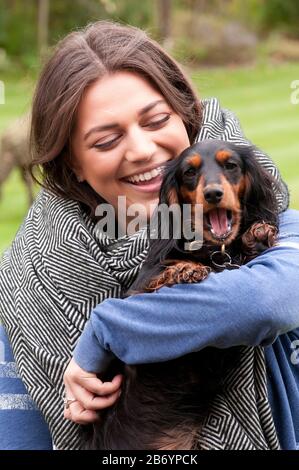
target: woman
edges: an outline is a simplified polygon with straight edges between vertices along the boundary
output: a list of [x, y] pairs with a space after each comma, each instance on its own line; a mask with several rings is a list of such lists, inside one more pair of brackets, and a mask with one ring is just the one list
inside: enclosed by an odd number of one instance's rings
[[[216, 137], [241, 143], [245, 141], [238, 122], [231, 113], [221, 110], [217, 100], [199, 101], [187, 79], [174, 61], [142, 31], [105, 22], [98, 22], [79, 32], [70, 34], [59, 45], [42, 72], [34, 98], [32, 116], [32, 140], [35, 156], [33, 163], [42, 167], [44, 188], [31, 209], [10, 250], [4, 256], [0, 270], [1, 293], [1, 317], [8, 333], [23, 381], [47, 420], [56, 447], [60, 449], [80, 448], [80, 440], [77, 425], [63, 419], [63, 372], [92, 309], [109, 297], [117, 298], [133, 281], [147, 252], [145, 230], [114, 240], [98, 229], [95, 211], [103, 201], [112, 205], [118, 217], [118, 196], [126, 196], [126, 210], [134, 203], [141, 203], [149, 216], [158, 199], [160, 184], [159, 168], [168, 160], [173, 158], [197, 139]], [[93, 390], [103, 397], [95, 397], [80, 384], [69, 383], [67, 390], [65, 416], [81, 423], [89, 422], [96, 418], [93, 408], [100, 409], [114, 403], [118, 396], [121, 377], [116, 376], [111, 383], [97, 383]], [[277, 196], [281, 211], [287, 209], [288, 197], [277, 170], [267, 156], [257, 151], [257, 157], [277, 178]], [[285, 248], [281, 273], [288, 283], [290, 266], [294, 261], [293, 250]], [[281, 299], [288, 302], [287, 319], [295, 327], [293, 301], [288, 292], [279, 294]], [[100, 360], [101, 365], [111, 357], [100, 347], [92, 348], [94, 361]], [[209, 305], [210, 299], [202, 296], [200, 285], [189, 287], [199, 293], [192, 305]], [[272, 444], [275, 448], [275, 432], [268, 410], [266, 425], [272, 432]], [[276, 287], [277, 277], [269, 271], [269, 284], [272, 290]], [[245, 299], [237, 297], [230, 301], [237, 310]], [[180, 341], [175, 347], [180, 355], [186, 352]], [[125, 230], [132, 217], [127, 210], [128, 215], [121, 228]], [[229, 337], [221, 338], [223, 348], [229, 346]], [[266, 300], [262, 298], [258, 308], [262, 312]], [[292, 223], [296, 226], [297, 216], [289, 214]], [[129, 316], [132, 312], [129, 298], [126, 302]], [[217, 286], [210, 291], [211, 298], [219, 290]], [[257, 345], [264, 340], [262, 333], [256, 340]], [[281, 329], [272, 327], [274, 336]], [[154, 295], [146, 301], [150, 307]], [[153, 360], [146, 355], [146, 346], [143, 359]], [[279, 257], [276, 251], [269, 259]], [[127, 329], [121, 325], [118, 334]], [[166, 307], [161, 296], [161, 308]], [[93, 384], [96, 376], [90, 374]], [[240, 343], [244, 339], [240, 330]], [[121, 318], [126, 319], [126, 310]], [[285, 224], [288, 231], [288, 219]]]

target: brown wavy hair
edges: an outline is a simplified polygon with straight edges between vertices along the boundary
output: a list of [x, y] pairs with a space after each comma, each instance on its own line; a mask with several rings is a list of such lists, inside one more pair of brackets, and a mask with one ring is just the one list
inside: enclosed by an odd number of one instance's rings
[[183, 120], [191, 143], [193, 143], [201, 125], [201, 106], [192, 86], [178, 64], [153, 40], [143, 31], [134, 27], [106, 21], [98, 21], [81, 30], [71, 33], [58, 43], [51, 58], [44, 67], [37, 85], [33, 100], [30, 142], [32, 156], [31, 173], [35, 180], [45, 188], [62, 197], [78, 201], [90, 209], [90, 215], [94, 214], [95, 207], [103, 200], [86, 182], [79, 183], [72, 167], [70, 139], [74, 128], [78, 106], [86, 88], [104, 76], [119, 71], [130, 71], [143, 77], [158, 91], [163, 95], [170, 106]]

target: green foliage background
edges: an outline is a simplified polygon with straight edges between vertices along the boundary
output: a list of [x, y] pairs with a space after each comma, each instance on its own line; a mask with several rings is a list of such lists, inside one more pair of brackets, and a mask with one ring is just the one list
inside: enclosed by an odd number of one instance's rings
[[[101, 19], [109, 19], [137, 25], [143, 28], [150, 27], [153, 16], [153, 2], [148, 0], [127, 0], [123, 1], [85, 0], [50, 0], [49, 5], [49, 44], [53, 45], [70, 31], [85, 26], [87, 23]], [[0, 48], [5, 49], [8, 55], [19, 59], [22, 64], [31, 65], [34, 57], [37, 53], [37, 13], [38, 0], [0, 0]]]
[[[291, 193], [291, 207], [299, 209], [299, 147], [298, 143], [299, 105], [291, 104], [290, 98], [291, 92], [290, 84], [295, 78], [299, 79], [299, 64], [283, 64], [279, 66], [263, 65], [253, 68], [231, 69], [224, 68], [193, 70], [191, 74], [200, 97], [208, 97], [215, 96], [220, 99], [222, 106], [233, 110], [239, 118], [247, 137], [269, 154], [278, 165], [284, 178], [288, 182]], [[4, 184], [4, 196], [0, 201], [0, 253], [9, 245], [28, 209], [25, 189], [17, 172]], [[15, 74], [9, 74], [5, 76], [6, 91], [6, 104], [0, 107], [1, 118], [0, 133], [11, 120], [25, 112], [30, 107], [31, 95], [34, 85], [34, 79], [28, 75], [19, 77]]]
[[[172, 36], [184, 35], [186, 50], [181, 46], [181, 58], [187, 66], [201, 97], [215, 96], [220, 99], [222, 106], [232, 109], [238, 116], [249, 139], [269, 154], [278, 165], [284, 178], [289, 185], [291, 193], [291, 207], [299, 209], [299, 174], [298, 151], [299, 105], [291, 104], [291, 83], [295, 80], [299, 80], [299, 43], [280, 42], [280, 50], [291, 52], [293, 63], [273, 62], [272, 58], [267, 57], [267, 49], [265, 39], [268, 33], [283, 33], [285, 39], [299, 37], [299, 0], [172, 0]], [[38, 0], [0, 0], [0, 78], [5, 84], [5, 105], [0, 105], [0, 134], [9, 123], [26, 112], [30, 107], [32, 93], [40, 68], [37, 56], [37, 10]], [[201, 6], [203, 15], [214, 15], [219, 19], [242, 22], [250, 31], [254, 30], [260, 39], [260, 51], [254, 63], [249, 63], [242, 67], [235, 66], [211, 68], [190, 66], [185, 58], [192, 53], [197, 45], [196, 41], [190, 40], [190, 32], [186, 27], [182, 32], [183, 14], [188, 22], [194, 11], [199, 15], [199, 6]], [[111, 19], [138, 26], [147, 29], [154, 37], [159, 38], [157, 23], [157, 0], [50, 0], [49, 37], [49, 46], [53, 45], [70, 31], [97, 19]], [[3, 187], [3, 196], [0, 200], [0, 254], [10, 244], [28, 209], [26, 191], [16, 170]], [[200, 44], [196, 52], [200, 57]]]

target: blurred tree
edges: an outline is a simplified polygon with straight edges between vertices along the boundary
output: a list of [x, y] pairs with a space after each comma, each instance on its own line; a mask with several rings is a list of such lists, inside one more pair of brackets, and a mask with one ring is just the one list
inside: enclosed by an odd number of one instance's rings
[[0, 0], [0, 48], [5, 49], [8, 54], [14, 56], [18, 56], [36, 53], [37, 48], [36, 45], [36, 2], [29, 0], [25, 2], [21, 0], [15, 0], [11, 1], [7, 0]]
[[49, 0], [38, 0], [38, 44], [39, 56], [43, 56], [47, 48], [48, 44], [49, 21]]
[[294, 37], [299, 37], [299, 30], [298, 26], [299, 20], [299, 0], [228, 0], [228, 13], [233, 15], [236, 19], [243, 20], [244, 23], [250, 24], [250, 26], [257, 29], [258, 31], [266, 33], [277, 30]]
[[299, 4], [298, 0], [262, 0], [261, 11], [261, 23], [268, 31], [274, 28], [278, 28], [288, 33], [292, 36], [299, 37], [299, 30], [298, 26], [299, 22]]
[[165, 45], [170, 40], [171, 34], [171, 12], [172, 4], [171, 0], [157, 0], [157, 13], [158, 33], [159, 37]]
[[90, 22], [102, 19], [110, 19], [146, 28], [153, 27], [154, 9], [152, 0], [52, 0], [0, 0], [0, 48], [5, 49], [9, 56], [17, 57], [28, 65], [48, 44], [53, 44], [70, 31], [82, 27]]
[[108, 15], [104, 3], [98, 0], [65, 0], [61, 1], [57, 0], [50, 0], [49, 21], [49, 44], [53, 44], [55, 43], [70, 31], [82, 27], [88, 23], [100, 19], [107, 18]]
[[153, 22], [154, 18], [154, 2], [151, 0], [114, 0], [113, 2], [116, 8], [114, 13], [110, 17], [116, 21], [119, 21], [146, 29], [154, 26]]

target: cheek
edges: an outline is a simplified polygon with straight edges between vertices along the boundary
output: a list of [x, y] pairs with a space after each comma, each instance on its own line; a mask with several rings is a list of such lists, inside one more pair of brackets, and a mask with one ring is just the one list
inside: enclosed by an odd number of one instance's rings
[[116, 178], [117, 166], [114, 158], [111, 157], [107, 158], [102, 158], [98, 154], [93, 152], [93, 154], [89, 155], [87, 159], [85, 160], [84, 165], [84, 169], [83, 167], [85, 178], [88, 180], [96, 182], [101, 182], [101, 184], [110, 184]]
[[223, 188], [224, 192], [224, 196], [222, 200], [223, 203], [228, 206], [234, 206], [239, 207], [239, 206], [238, 185], [234, 184], [222, 175], [221, 177], [221, 181]]
[[179, 153], [180, 153], [189, 146], [190, 146], [190, 141], [185, 127], [182, 120], [178, 117], [175, 119], [171, 128], [171, 137], [173, 145]]
[[235, 190], [237, 193], [239, 198], [241, 198], [244, 196], [248, 182], [246, 176], [242, 175], [241, 176], [239, 181], [235, 186]]

